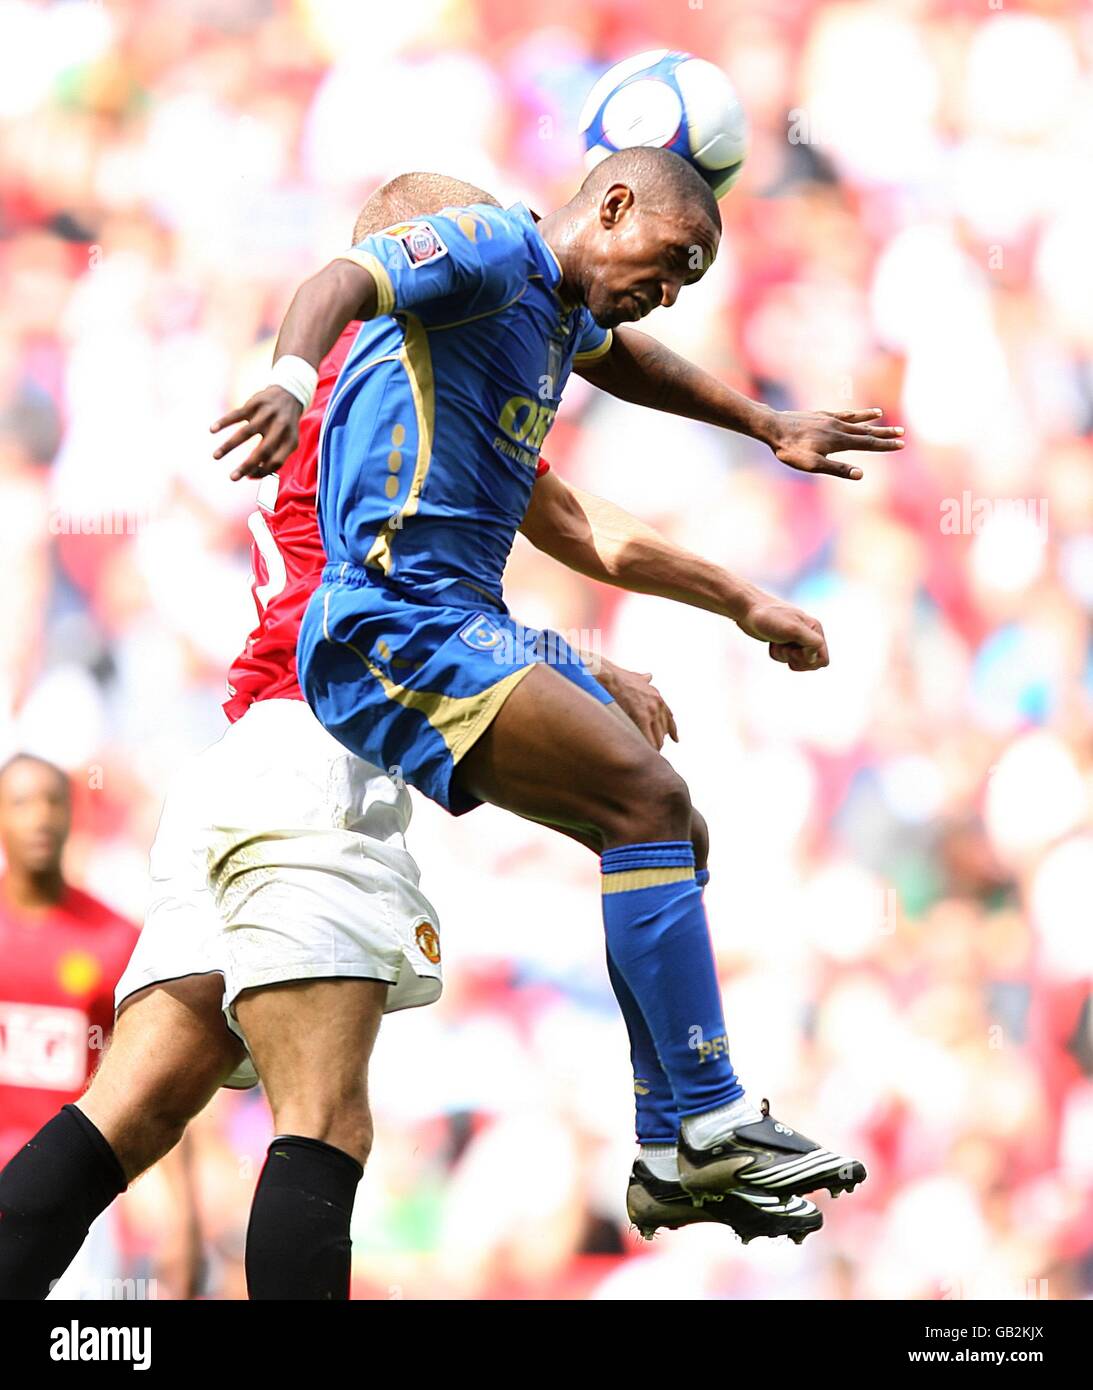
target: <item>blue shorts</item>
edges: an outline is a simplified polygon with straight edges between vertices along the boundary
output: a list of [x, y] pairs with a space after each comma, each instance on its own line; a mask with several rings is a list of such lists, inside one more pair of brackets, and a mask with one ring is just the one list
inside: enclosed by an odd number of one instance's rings
[[467, 588], [468, 604], [461, 607], [462, 587], [445, 591], [442, 602], [414, 600], [361, 568], [328, 564], [304, 615], [298, 644], [298, 673], [304, 696], [323, 726], [354, 754], [402, 779], [457, 816], [481, 803], [452, 782], [455, 765], [486, 730], [516, 685], [538, 664], [546, 662], [604, 705], [613, 701], [572, 648], [551, 631], [524, 628], [502, 608], [482, 607], [482, 596]]

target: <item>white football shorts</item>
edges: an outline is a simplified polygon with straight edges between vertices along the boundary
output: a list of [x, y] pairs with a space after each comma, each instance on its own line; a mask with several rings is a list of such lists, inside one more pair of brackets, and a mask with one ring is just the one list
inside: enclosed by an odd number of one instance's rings
[[[356, 977], [390, 982], [385, 1012], [434, 1003], [442, 989], [438, 919], [419, 887], [419, 869], [404, 844], [411, 811], [408, 789], [352, 754], [327, 733], [302, 700], [259, 701], [173, 780], [150, 854], [151, 894], [142, 932], [115, 994], [115, 1008], [139, 989], [188, 975], [218, 972], [224, 976], [223, 1008], [228, 1025], [246, 1044], [234, 1015], [233, 1003], [242, 990], [298, 979]], [[253, 1086], [258, 1079], [249, 1057], [225, 1084], [235, 1087]]]

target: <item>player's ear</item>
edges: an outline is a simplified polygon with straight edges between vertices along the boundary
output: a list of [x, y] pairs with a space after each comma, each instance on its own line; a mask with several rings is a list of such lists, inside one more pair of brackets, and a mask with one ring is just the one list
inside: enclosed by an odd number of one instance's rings
[[600, 205], [600, 215], [601, 225], [608, 229], [616, 227], [634, 205], [634, 195], [630, 188], [620, 183], [612, 186], [605, 192]]

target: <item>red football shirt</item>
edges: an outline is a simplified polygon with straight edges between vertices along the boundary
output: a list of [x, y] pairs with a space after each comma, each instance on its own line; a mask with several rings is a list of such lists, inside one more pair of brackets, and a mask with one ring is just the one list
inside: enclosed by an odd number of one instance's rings
[[296, 644], [302, 617], [325, 563], [316, 514], [316, 495], [319, 433], [324, 412], [342, 365], [359, 331], [360, 323], [350, 323], [320, 366], [318, 384], [312, 404], [300, 417], [298, 447], [277, 473], [262, 480], [257, 496], [258, 508], [248, 520], [252, 536], [252, 587], [259, 619], [228, 675], [229, 700], [223, 705], [226, 715], [234, 723], [254, 701], [273, 698], [303, 699], [296, 675]]
[[[319, 434], [324, 412], [340, 371], [361, 326], [356, 322], [349, 324], [320, 366], [315, 398], [300, 418], [298, 447], [277, 473], [262, 480], [256, 499], [259, 507], [248, 520], [252, 536], [252, 586], [259, 620], [228, 674], [229, 699], [223, 707], [229, 720], [236, 722], [253, 702], [272, 698], [303, 699], [296, 672], [296, 649], [299, 630], [308, 601], [318, 585], [325, 562], [316, 511]], [[550, 465], [540, 459], [536, 476], [546, 473]]]
[[98, 1062], [113, 1022], [113, 992], [133, 950], [137, 935], [135, 927], [94, 898], [70, 886], [59, 904], [43, 913], [26, 913], [10, 904], [0, 879], [0, 1166], [65, 1104], [78, 1098]]

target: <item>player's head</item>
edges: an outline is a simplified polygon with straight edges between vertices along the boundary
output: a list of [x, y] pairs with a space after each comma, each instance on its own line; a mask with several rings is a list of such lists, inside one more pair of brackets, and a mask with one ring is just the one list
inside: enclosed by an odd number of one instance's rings
[[643, 316], [656, 307], [673, 305], [682, 287], [699, 279], [715, 258], [722, 230], [716, 198], [696, 170], [677, 154], [658, 148], [636, 147], [619, 151], [598, 164], [589, 174], [567, 209], [575, 235], [573, 241], [582, 296], [597, 323], [606, 328]]
[[354, 244], [394, 224], [414, 217], [437, 212], [446, 207], [461, 207], [477, 203], [500, 206], [496, 199], [473, 184], [437, 173], [415, 172], [397, 176], [376, 190], [364, 204], [356, 222], [353, 235]]
[[62, 851], [70, 829], [71, 807], [70, 785], [66, 774], [52, 763], [27, 753], [18, 753], [0, 767], [0, 842], [10, 867], [25, 873], [40, 874], [59, 870]]

